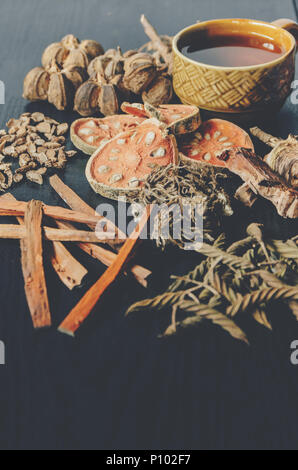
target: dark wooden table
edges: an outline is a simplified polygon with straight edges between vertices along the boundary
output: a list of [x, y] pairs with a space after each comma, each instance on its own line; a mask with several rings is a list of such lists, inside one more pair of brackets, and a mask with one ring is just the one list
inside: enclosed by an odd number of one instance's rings
[[[6, 344], [6, 366], [0, 366], [0, 449], [283, 449], [298, 449], [298, 395], [298, 369], [290, 364], [290, 342], [298, 337], [298, 325], [281, 310], [275, 316], [273, 334], [251, 323], [247, 326], [251, 347], [240, 344], [215, 327], [204, 325], [187, 334], [164, 341], [156, 336], [166, 325], [167, 315], [156, 312], [127, 319], [123, 315], [128, 305], [147, 294], [132, 281], [120, 281], [114, 289], [114, 294], [100, 304], [75, 340], [58, 333], [55, 328], [104, 268], [75, 252], [89, 269], [90, 274], [83, 288], [71, 293], [58, 281], [51, 268], [47, 267], [47, 277], [54, 327], [48, 331], [34, 332], [24, 294], [18, 242], [0, 241], [0, 339]], [[23, 111], [41, 110], [62, 121], [71, 121], [75, 116], [70, 113], [58, 113], [49, 106], [30, 105], [21, 98], [23, 78], [29, 69], [39, 64], [42, 50], [69, 32], [84, 38], [98, 39], [107, 49], [119, 45], [125, 50], [138, 46], [146, 41], [139, 19], [144, 12], [161, 33], [173, 34], [183, 27], [198, 20], [225, 17], [249, 17], [270, 21], [280, 17], [297, 18], [297, 8], [293, 1], [261, 0], [182, 0], [109, 0], [50, 0], [2, 0], [0, 7], [0, 79], [6, 84], [6, 104], [0, 106], [0, 128], [11, 117], [16, 117]], [[193, 264], [192, 255], [184, 256], [175, 251], [163, 256], [145, 244], [141, 258], [155, 269], [155, 274], [149, 293], [167, 284], [170, 273], [183, 273]], [[94, 207], [102, 201], [89, 187], [84, 177], [85, 157], [81, 154], [64, 170], [63, 179]], [[288, 101], [282, 111], [263, 126], [277, 135], [285, 136], [290, 132], [297, 134], [297, 108]], [[61, 203], [47, 182], [42, 188], [22, 184], [13, 191], [16, 197], [25, 200], [36, 198], [52, 204]], [[265, 217], [279, 233], [287, 233], [289, 226], [275, 217], [273, 210], [268, 203], [264, 214], [256, 209], [250, 217], [260, 220]], [[240, 234], [247, 220], [236, 219]]]

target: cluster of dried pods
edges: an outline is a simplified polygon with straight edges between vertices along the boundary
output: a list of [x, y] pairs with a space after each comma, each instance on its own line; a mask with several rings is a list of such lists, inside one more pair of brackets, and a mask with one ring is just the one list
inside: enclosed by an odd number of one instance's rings
[[80, 42], [76, 37], [70, 34], [64, 37], [60, 42], [51, 44], [45, 49], [41, 59], [42, 67], [35, 67], [27, 74], [24, 80], [24, 86], [23, 97], [31, 101], [47, 101], [52, 104], [59, 110], [63, 110], [67, 107], [72, 107], [75, 93], [79, 86], [88, 78], [87, 71], [88, 64], [93, 59], [104, 52], [103, 48], [98, 42], [91, 40], [84, 40]]
[[149, 53], [132, 50], [128, 51], [123, 54], [120, 48], [108, 50], [104, 55], [96, 57], [89, 65], [88, 70], [89, 80], [81, 85], [76, 92], [75, 101], [75, 109], [81, 116], [90, 116], [99, 112], [105, 115], [112, 115], [118, 113], [122, 102], [126, 100], [132, 100], [134, 95], [141, 95], [143, 100], [155, 105], [169, 103], [173, 94], [171, 77], [167, 74], [167, 66], [157, 62], [154, 56]]
[[98, 42], [91, 40], [85, 40], [81, 42], [73, 35], [67, 35], [58, 43], [53, 43], [46, 48], [42, 56], [42, 67], [35, 67], [25, 76], [23, 97], [31, 101], [47, 101], [55, 106], [59, 110], [73, 107], [81, 116], [90, 116], [99, 112], [105, 115], [112, 115], [118, 113], [122, 101], [136, 99], [136, 95], [155, 106], [167, 103], [171, 100], [173, 92], [171, 76], [172, 64], [172, 47], [171, 38], [164, 36], [160, 37], [144, 16], [141, 20], [147, 35], [152, 40], [138, 50], [130, 50], [123, 54], [119, 46], [117, 49], [109, 49], [104, 55], [104, 50]]
[[[8, 130], [4, 129], [0, 130], [0, 191], [3, 192], [10, 188], [12, 184], [21, 182], [25, 177], [30, 181], [41, 185], [43, 182], [43, 177], [49, 168], [59, 169], [63, 169], [67, 163], [67, 159], [72, 157], [78, 152], [65, 150], [65, 139], [64, 135], [68, 130], [68, 123], [60, 123], [51, 118], [44, 116], [44, 113], [36, 112], [32, 114], [28, 113], [24, 113], [17, 119], [10, 119], [7, 123]], [[5, 163], [4, 160], [8, 157], [12, 158], [18, 161], [18, 168], [13, 172], [12, 167], [12, 163]]]

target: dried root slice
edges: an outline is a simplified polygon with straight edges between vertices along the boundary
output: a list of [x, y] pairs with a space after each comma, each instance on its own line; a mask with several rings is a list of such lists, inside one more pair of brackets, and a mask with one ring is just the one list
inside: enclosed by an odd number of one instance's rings
[[[89, 160], [86, 169], [86, 176], [90, 184], [94, 191], [106, 197], [117, 200], [121, 196], [128, 199], [136, 197], [142, 185], [154, 169], [160, 166], [166, 166], [172, 163], [177, 163], [178, 159], [178, 152], [175, 137], [167, 134], [163, 127], [159, 125], [158, 121], [153, 119], [145, 121], [134, 130], [122, 133], [100, 146]], [[115, 156], [120, 156], [116, 160]]]
[[231, 122], [219, 119], [212, 119], [203, 123], [194, 134], [181, 137], [179, 144], [180, 157], [183, 163], [195, 168], [208, 164], [221, 169], [226, 166], [224, 161], [217, 158], [226, 150], [230, 149], [237, 146], [254, 150], [253, 144], [247, 133], [239, 127]]
[[197, 107], [188, 105], [161, 105], [157, 107], [152, 106], [149, 102], [143, 105], [138, 103], [130, 103], [124, 102], [121, 106], [122, 111], [128, 114], [141, 117], [152, 117], [157, 119], [164, 124], [167, 129], [172, 133], [176, 135], [195, 132], [194, 131], [198, 128], [201, 123], [200, 112]]
[[[74, 145], [85, 153], [91, 155], [99, 147], [102, 142], [113, 138], [120, 133], [135, 129], [140, 124], [145, 120], [142, 118], [126, 115], [116, 115], [114, 116], [109, 116], [105, 118], [83, 118], [74, 122], [71, 127], [71, 139]], [[115, 154], [115, 160], [119, 157]]]

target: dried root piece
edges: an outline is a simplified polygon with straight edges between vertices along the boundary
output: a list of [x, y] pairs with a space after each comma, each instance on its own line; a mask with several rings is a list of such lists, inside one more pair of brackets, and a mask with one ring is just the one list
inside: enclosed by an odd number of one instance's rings
[[225, 163], [226, 167], [232, 172], [241, 177], [243, 181], [247, 183], [254, 192], [271, 201], [275, 206], [279, 214], [283, 217], [294, 218], [298, 218], [298, 191], [291, 187], [260, 158], [251, 150], [237, 147], [225, 151], [218, 158]]
[[[134, 129], [145, 120], [142, 118], [126, 115], [116, 115], [114, 116], [110, 116], [102, 119], [98, 118], [86, 118], [80, 119], [74, 122], [71, 127], [71, 139], [74, 145], [85, 153], [90, 155], [103, 143], [113, 138], [120, 133]], [[115, 154], [111, 157], [115, 160], [119, 159], [119, 154]]]
[[[101, 145], [92, 156], [89, 161], [86, 168], [86, 175], [88, 180], [94, 191], [112, 199], [117, 199], [121, 196], [128, 197], [136, 197], [142, 185], [155, 168], [162, 166], [166, 166], [172, 163], [177, 163], [178, 153], [175, 137], [167, 134], [163, 126], [159, 125], [158, 121], [148, 119], [141, 124], [135, 129], [119, 134], [108, 142]], [[120, 159], [115, 158], [118, 154], [122, 155]]]
[[182, 162], [194, 168], [204, 165], [212, 165], [213, 167], [222, 169], [226, 166], [225, 161], [218, 158], [225, 150], [230, 149], [237, 146], [254, 150], [251, 139], [245, 131], [231, 122], [219, 119], [212, 119], [204, 122], [194, 134], [186, 135], [179, 139], [179, 149], [181, 153], [181, 158]]
[[51, 326], [51, 317], [44, 271], [43, 262], [42, 233], [42, 227], [41, 227], [43, 212], [42, 208], [43, 204], [39, 201], [32, 201], [28, 203], [24, 218], [26, 233], [25, 238], [21, 240], [22, 266], [25, 285], [25, 290], [28, 304], [33, 322], [34, 328], [38, 328]]
[[264, 157], [264, 161], [276, 172], [282, 176], [293, 188], [298, 188], [298, 142], [296, 136], [289, 135], [286, 140], [276, 138], [266, 133], [257, 127], [250, 128], [252, 134], [268, 145], [273, 148], [269, 154]]

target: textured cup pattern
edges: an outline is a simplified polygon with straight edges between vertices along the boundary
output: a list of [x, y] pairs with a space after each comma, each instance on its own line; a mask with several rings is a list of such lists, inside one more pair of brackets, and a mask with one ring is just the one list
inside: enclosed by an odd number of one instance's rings
[[294, 77], [294, 52], [287, 57], [281, 60], [276, 64], [271, 65], [246, 69], [225, 70], [218, 68], [213, 68], [190, 62], [179, 55], [175, 53], [174, 60], [174, 69], [173, 80], [174, 90], [183, 103], [192, 104], [207, 110], [223, 112], [232, 112], [253, 111], [263, 105], [277, 105], [284, 102], [284, 101], [291, 91], [291, 83]]

